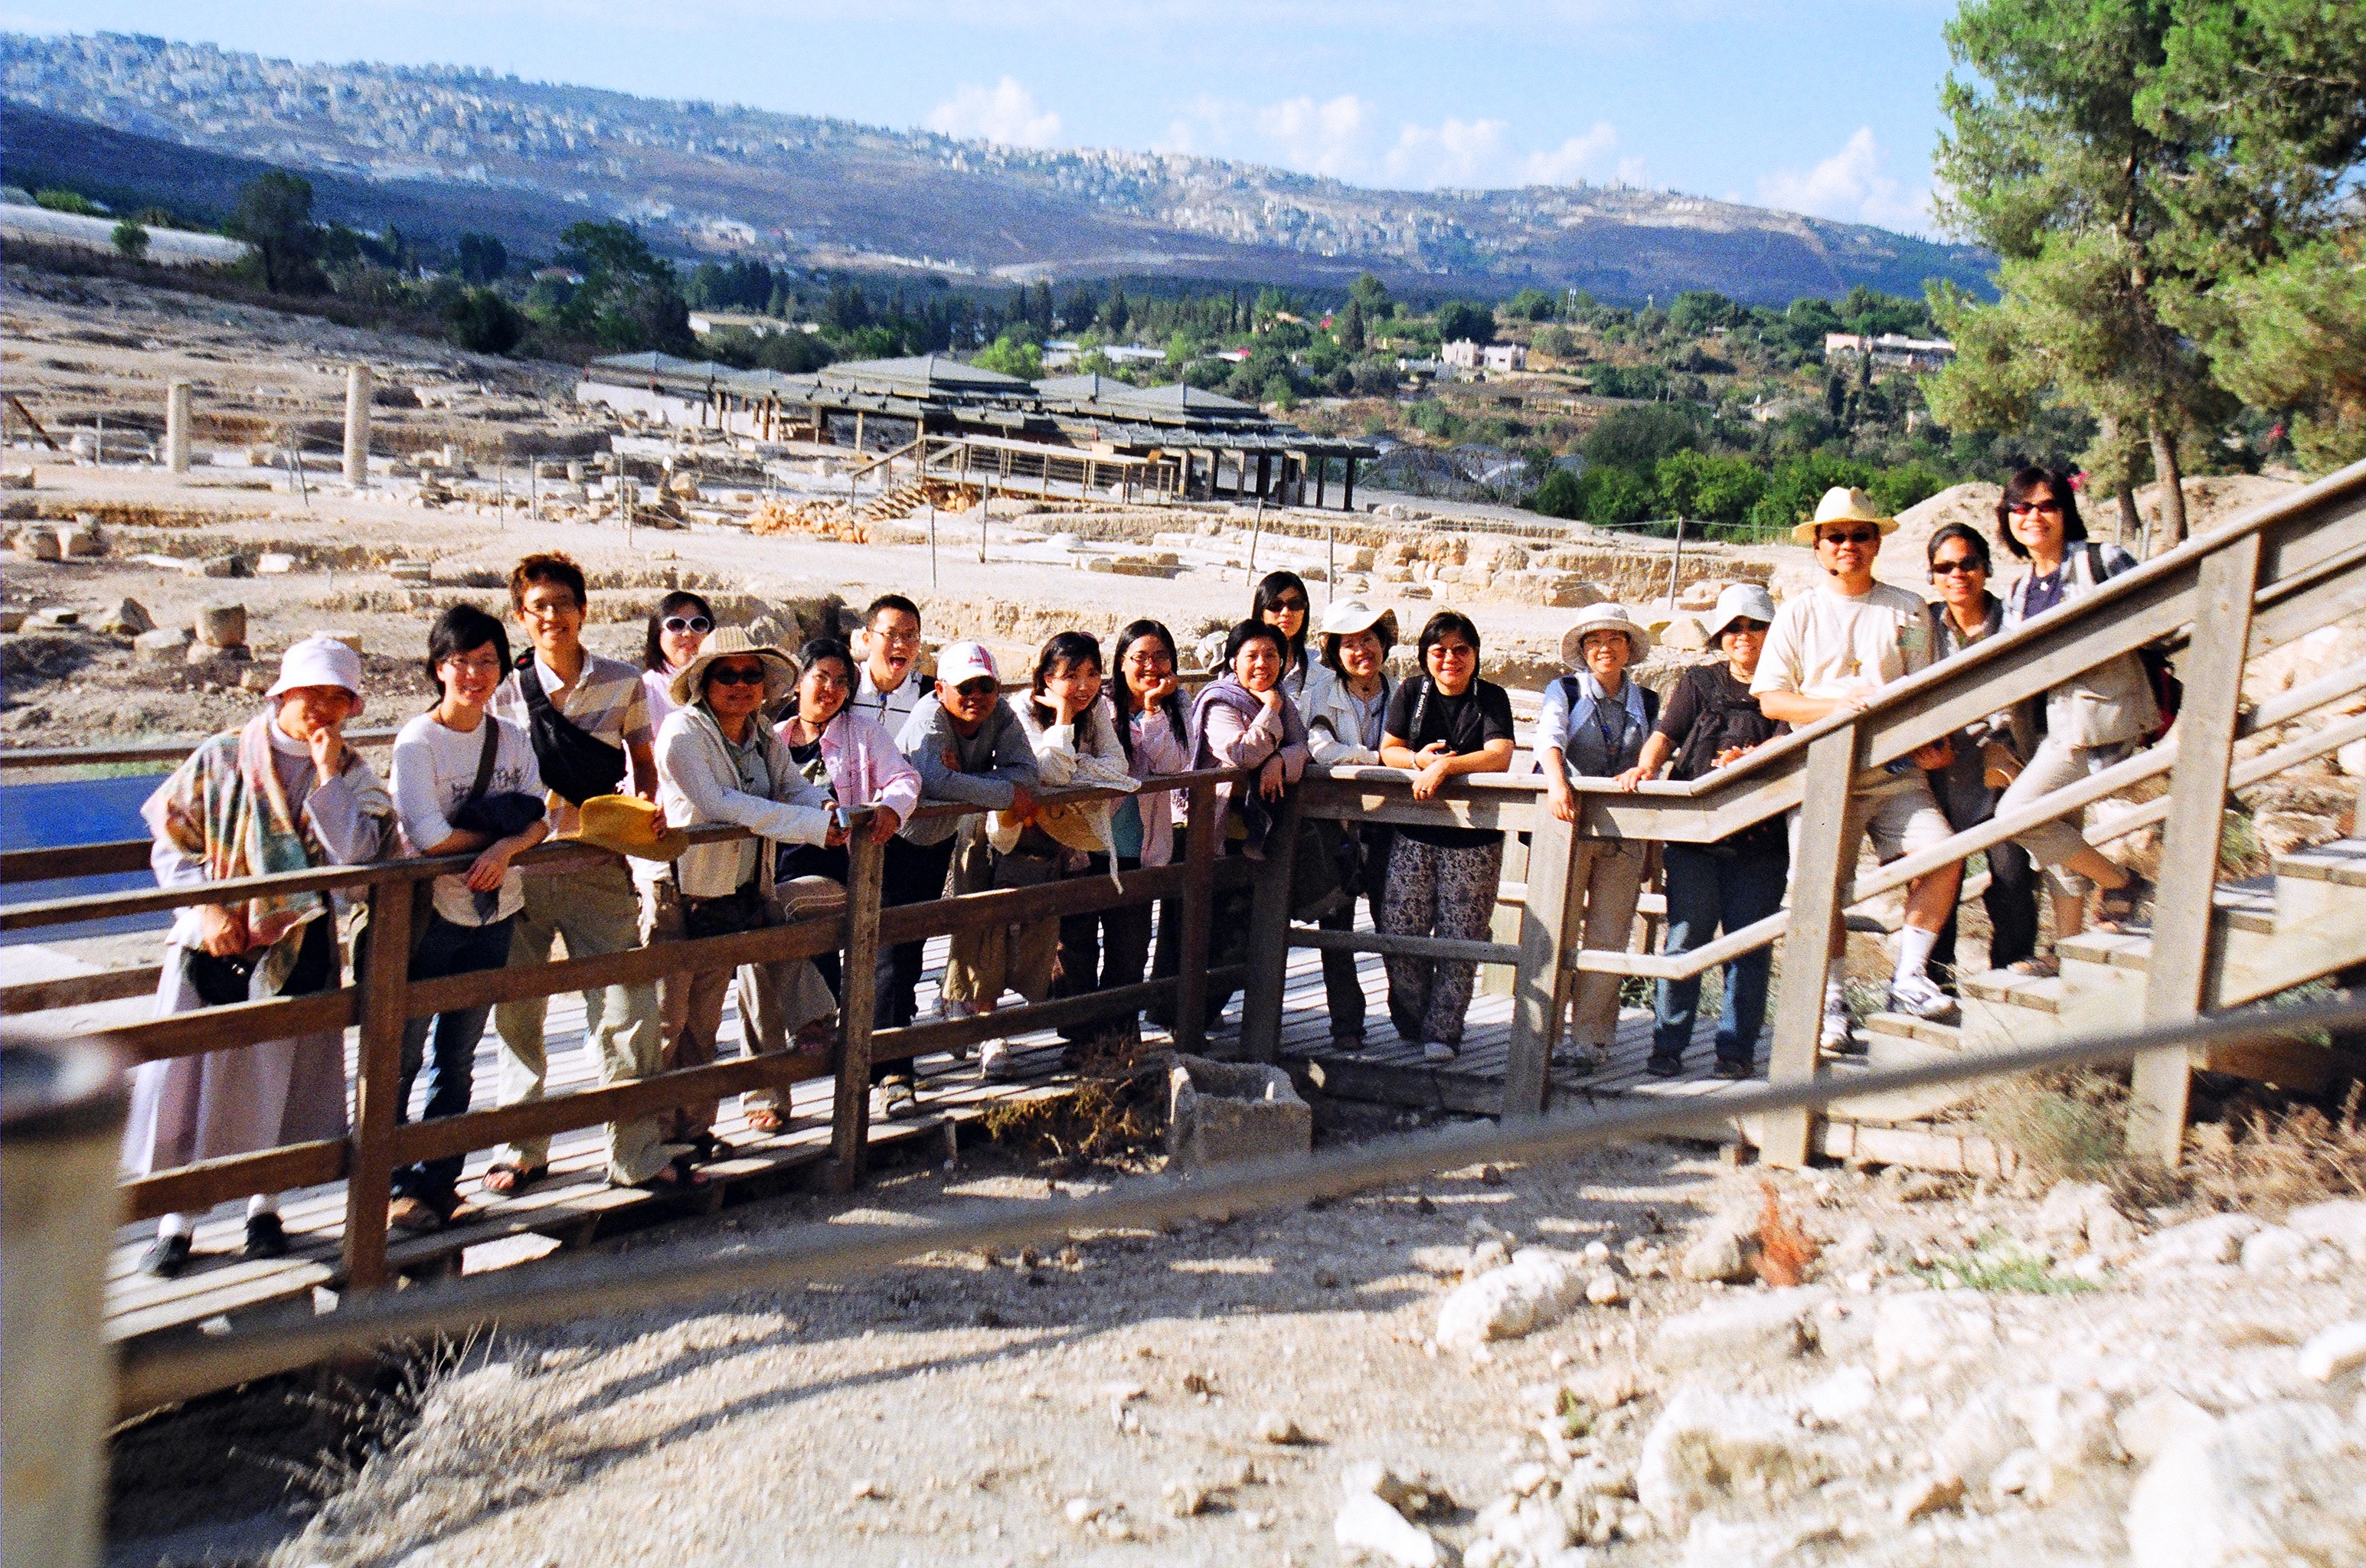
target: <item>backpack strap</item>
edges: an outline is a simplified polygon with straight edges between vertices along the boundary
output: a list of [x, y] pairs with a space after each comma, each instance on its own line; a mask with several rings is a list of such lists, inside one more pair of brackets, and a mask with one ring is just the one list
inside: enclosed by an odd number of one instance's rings
[[485, 734], [481, 746], [478, 768], [470, 792], [464, 804], [482, 799], [489, 790], [494, 773], [499, 744], [498, 721], [490, 712], [486, 711], [482, 719]]

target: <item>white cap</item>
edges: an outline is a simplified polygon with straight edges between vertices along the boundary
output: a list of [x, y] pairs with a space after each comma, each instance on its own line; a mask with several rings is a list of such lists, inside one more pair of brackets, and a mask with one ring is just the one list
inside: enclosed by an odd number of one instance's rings
[[1774, 617], [1775, 606], [1769, 592], [1763, 585], [1752, 582], [1739, 582], [1729, 585], [1721, 592], [1704, 629], [1711, 646], [1735, 620], [1747, 619], [1770, 625]]
[[332, 686], [346, 690], [358, 699], [362, 696], [360, 658], [351, 646], [336, 637], [317, 635], [294, 644], [283, 656], [280, 675], [265, 694], [274, 699], [293, 689], [314, 686]]
[[1000, 682], [998, 669], [990, 652], [975, 641], [959, 641], [945, 646], [938, 655], [936, 675], [941, 683], [956, 687], [975, 679], [989, 678]]

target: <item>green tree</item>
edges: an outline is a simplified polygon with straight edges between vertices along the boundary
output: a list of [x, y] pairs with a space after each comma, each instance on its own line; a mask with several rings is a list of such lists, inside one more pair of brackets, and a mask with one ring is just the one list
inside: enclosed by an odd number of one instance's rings
[[1566, 519], [1576, 519], [1583, 516], [1583, 498], [1578, 476], [1565, 468], [1554, 468], [1546, 475], [1530, 503], [1533, 510], [1542, 515]]
[[117, 251], [126, 258], [135, 262], [144, 259], [150, 244], [150, 231], [139, 222], [127, 219], [117, 223], [111, 232], [112, 243]]
[[975, 355], [974, 362], [979, 367], [1031, 381], [1042, 377], [1042, 351], [1035, 343], [1007, 332]]
[[76, 191], [62, 187], [44, 187], [35, 193], [35, 205], [45, 209], [80, 216], [101, 217], [106, 215], [106, 210], [95, 201]]
[[[2034, 378], [2117, 428], [2144, 431], [2163, 494], [2164, 549], [2186, 536], [2179, 445], [2228, 412], [2211, 378], [2208, 362], [2163, 313], [2164, 302], [2190, 295], [2203, 283], [2176, 243], [2169, 195], [2203, 155], [2208, 137], [2174, 113], [2145, 112], [2139, 104], [2159, 86], [2179, 0], [1966, 0], [1945, 31], [1953, 59], [1984, 85], [1950, 73], [1942, 96], [1948, 124], [1937, 153], [1942, 221], [1999, 254], [2000, 299], [1987, 307], [1958, 294], [1932, 296], [1950, 335], [1987, 331], [1988, 355], [1956, 361], [1930, 383], [1932, 410], [1952, 426], [1982, 403], [2013, 402]], [[1972, 385], [2001, 355], [2015, 362], [2000, 388]]]
[[225, 231], [254, 247], [267, 291], [276, 293], [310, 288], [318, 275], [316, 261], [321, 233], [312, 218], [313, 192], [309, 181], [295, 174], [275, 168], [242, 187]]
[[526, 322], [522, 314], [495, 290], [480, 288], [463, 290], [445, 303], [443, 311], [453, 344], [468, 352], [496, 355], [508, 355], [524, 337]]
[[461, 234], [455, 244], [457, 270], [468, 282], [481, 287], [498, 280], [507, 273], [509, 262], [506, 249], [497, 237], [480, 231]]
[[1349, 355], [1359, 355], [1364, 352], [1367, 342], [1366, 323], [1360, 300], [1351, 297], [1344, 312], [1337, 320], [1336, 335], [1340, 347]]
[[1701, 335], [1716, 328], [1737, 326], [1747, 318], [1747, 311], [1726, 296], [1711, 290], [1686, 290], [1679, 294], [1669, 309], [1669, 321], [1672, 329], [1689, 336]]
[[1440, 343], [1451, 343], [1466, 339], [1480, 344], [1491, 344], [1496, 335], [1493, 312], [1486, 305], [1457, 300], [1441, 305], [1436, 315], [1436, 324]]
[[1520, 289], [1505, 303], [1506, 313], [1515, 318], [1531, 321], [1541, 322], [1553, 320], [1558, 312], [1559, 298], [1551, 292], [1532, 287]]
[[1640, 475], [1651, 475], [1663, 457], [1700, 445], [1699, 426], [1693, 416], [1673, 405], [1655, 404], [1617, 411], [1599, 421], [1586, 435], [1581, 447], [1590, 469], [1617, 468]]
[[1587, 521], [1607, 526], [1624, 526], [1645, 521], [1650, 515], [1656, 499], [1651, 479], [1643, 475], [1620, 468], [1590, 468], [1579, 479], [1584, 516]]
[[1373, 274], [1368, 271], [1359, 275], [1349, 287], [1350, 300], [1360, 306], [1367, 321], [1385, 321], [1391, 315], [1392, 302], [1388, 288]]

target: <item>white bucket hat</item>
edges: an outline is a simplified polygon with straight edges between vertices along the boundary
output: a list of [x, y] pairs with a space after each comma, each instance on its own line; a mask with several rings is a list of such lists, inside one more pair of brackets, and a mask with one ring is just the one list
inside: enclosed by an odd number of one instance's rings
[[1392, 644], [1400, 640], [1398, 620], [1392, 608], [1372, 609], [1356, 599], [1334, 604], [1327, 608], [1320, 626], [1321, 637], [1350, 636], [1377, 628], [1385, 639]]
[[1720, 592], [1714, 609], [1707, 618], [1704, 628], [1711, 647], [1715, 647], [1722, 632], [1738, 620], [1746, 619], [1771, 626], [1776, 609], [1770, 592], [1763, 584], [1732, 583]]
[[1886, 536], [1898, 529], [1896, 518], [1881, 514], [1865, 490], [1847, 487], [1835, 487], [1827, 491], [1819, 503], [1813, 517], [1794, 526], [1794, 543], [1813, 548], [1818, 528], [1835, 523], [1866, 522], [1877, 525], [1880, 534]]
[[707, 670], [717, 659], [727, 657], [756, 657], [765, 671], [764, 700], [767, 705], [784, 699], [794, 688], [801, 672], [795, 660], [781, 649], [756, 642], [743, 627], [718, 627], [704, 635], [693, 660], [671, 677], [667, 693], [676, 706], [688, 706], [701, 696]]
[[333, 637], [316, 635], [292, 645], [283, 656], [280, 674], [265, 694], [273, 700], [294, 689], [316, 686], [332, 686], [343, 689], [355, 695], [357, 713], [362, 698], [360, 657], [349, 644]]
[[1614, 603], [1602, 603], [1584, 607], [1561, 638], [1560, 652], [1564, 663], [1574, 670], [1583, 666], [1583, 643], [1589, 634], [1606, 629], [1625, 632], [1629, 645], [1629, 663], [1639, 662], [1647, 655], [1653, 642], [1649, 631], [1632, 619], [1621, 606]]

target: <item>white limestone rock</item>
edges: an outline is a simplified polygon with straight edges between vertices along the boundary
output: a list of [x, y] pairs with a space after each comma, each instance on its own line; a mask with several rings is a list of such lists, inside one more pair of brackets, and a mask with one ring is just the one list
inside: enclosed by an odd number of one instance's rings
[[1530, 1247], [1518, 1251], [1508, 1265], [1474, 1278], [1449, 1293], [1440, 1305], [1436, 1337], [1442, 1348], [1475, 1351], [1490, 1341], [1522, 1337], [1560, 1319], [1583, 1300], [1590, 1275], [1579, 1255]]
[[1743, 1215], [1729, 1213], [1716, 1216], [1698, 1231], [1683, 1256], [1678, 1268], [1684, 1278], [1699, 1281], [1748, 1282], [1755, 1278], [1754, 1258], [1759, 1243], [1755, 1220]]
[[1884, 1297], [1876, 1310], [1874, 1335], [1875, 1367], [1877, 1377], [1886, 1384], [1908, 1371], [1935, 1365], [1944, 1360], [1979, 1355], [1996, 1341], [1994, 1309], [1983, 1297], [1963, 1292], [1918, 1292]]
[[2137, 1264], [2139, 1270], [2147, 1273], [2196, 1265], [2230, 1264], [2237, 1260], [2244, 1240], [2265, 1227], [2263, 1222], [2249, 1214], [2236, 1213], [2210, 1215], [2157, 1233], [2145, 1247]]
[[1819, 1438], [1794, 1423], [1786, 1408], [1774, 1401], [1693, 1387], [1679, 1392], [1669, 1403], [1646, 1438], [1634, 1482], [1639, 1500], [1653, 1522], [1670, 1534], [1683, 1532], [1699, 1516], [1741, 1491], [1776, 1501], [1819, 1483], [1831, 1473], [1830, 1461]]
[[2366, 1364], [2366, 1319], [2356, 1319], [2328, 1326], [2313, 1336], [2298, 1352], [2298, 1371], [2319, 1382], [2327, 1382]]
[[2296, 1209], [2286, 1217], [2286, 1227], [2316, 1242], [2339, 1248], [2346, 1253], [2352, 1262], [2366, 1266], [2366, 1200], [2333, 1200]]
[[1410, 1568], [1436, 1568], [1446, 1560], [1437, 1541], [1425, 1530], [1407, 1520], [1379, 1495], [1366, 1492], [1350, 1495], [1335, 1519], [1334, 1540], [1343, 1552]]
[[1808, 1286], [1762, 1292], [1752, 1292], [1712, 1303], [1664, 1320], [1654, 1337], [1651, 1354], [1664, 1366], [1679, 1369], [1728, 1359], [1752, 1361], [1797, 1356], [1812, 1348], [1817, 1341], [1817, 1312], [1833, 1297], [1828, 1287]]
[[2134, 1568], [2233, 1568], [2271, 1564], [2327, 1568], [2360, 1561], [2366, 1547], [2366, 1434], [2325, 1406], [2295, 1401], [2272, 1401], [2232, 1416], [2204, 1431], [2190, 1434], [2158, 1454], [2135, 1485], [2124, 1515]]

